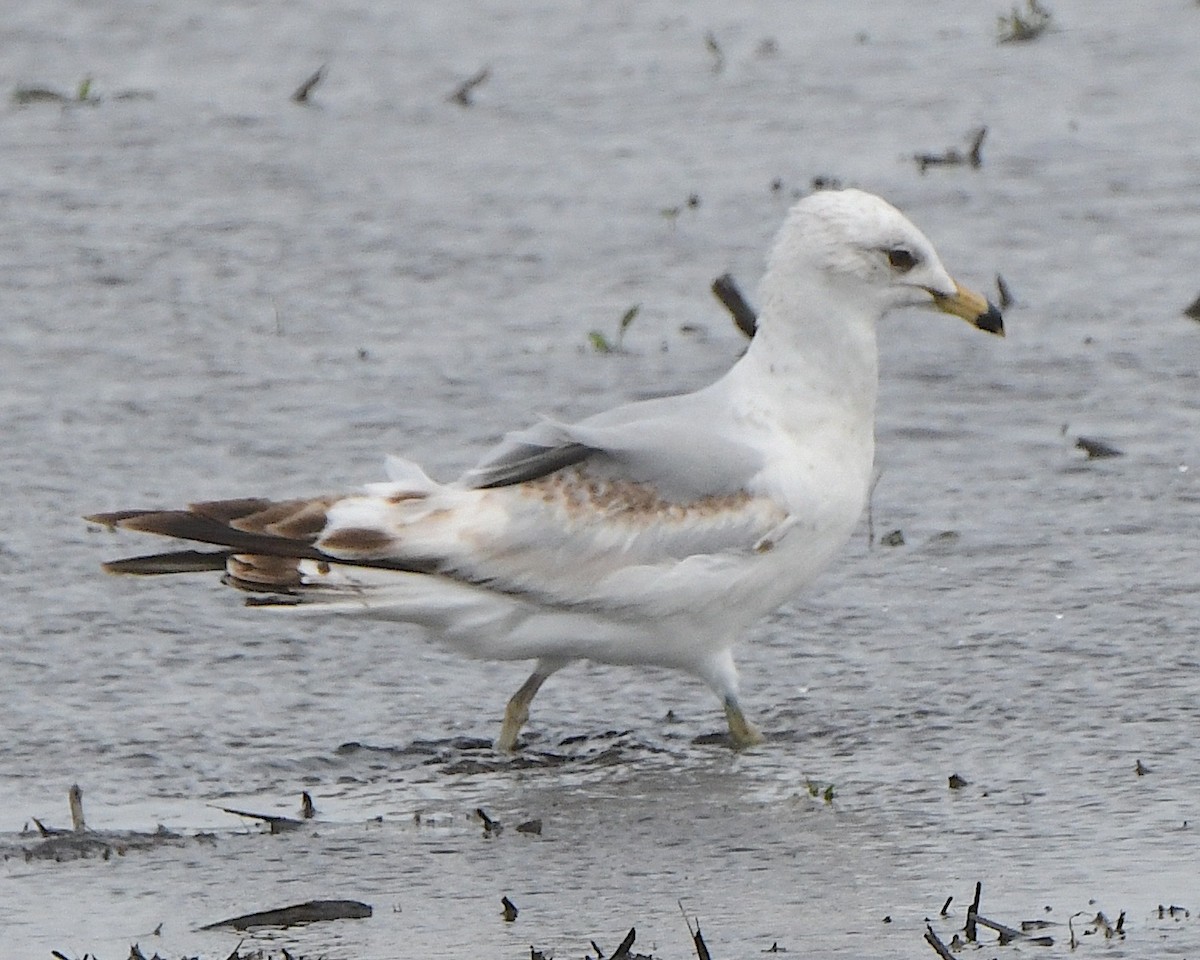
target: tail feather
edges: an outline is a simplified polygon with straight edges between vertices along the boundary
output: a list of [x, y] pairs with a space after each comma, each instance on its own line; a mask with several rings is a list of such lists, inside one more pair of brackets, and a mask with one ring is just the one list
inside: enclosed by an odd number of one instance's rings
[[225, 570], [228, 559], [233, 555], [228, 550], [208, 551], [185, 550], [149, 555], [131, 557], [105, 563], [101, 566], [107, 572], [116, 574], [139, 575], [157, 575]]
[[310, 559], [328, 559], [308, 541], [263, 533], [247, 532], [206, 514], [189, 510], [154, 511], [150, 510], [139, 510], [93, 515], [84, 519], [110, 527], [155, 534], [178, 539], [227, 547], [236, 552]]
[[103, 569], [114, 574], [151, 575], [224, 571], [223, 583], [240, 589], [281, 598], [307, 590], [310, 584], [300, 573], [301, 562], [314, 561], [319, 581], [333, 567], [362, 567], [423, 574], [441, 572], [437, 561], [404, 559], [352, 560], [335, 558], [314, 546], [326, 524], [328, 508], [341, 498], [333, 496], [283, 501], [254, 498], [199, 502], [180, 510], [129, 510], [91, 515], [84, 519], [110, 528], [136, 531], [222, 547], [212, 551], [184, 550], [118, 559], [104, 564]]

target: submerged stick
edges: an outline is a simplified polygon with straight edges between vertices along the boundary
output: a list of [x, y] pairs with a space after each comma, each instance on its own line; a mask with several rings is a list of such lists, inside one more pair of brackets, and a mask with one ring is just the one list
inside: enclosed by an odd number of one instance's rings
[[974, 942], [976, 939], [976, 924], [981, 894], [981, 881], [977, 881], [973, 901], [967, 912], [966, 924], [964, 928], [964, 933], [968, 942]]
[[697, 917], [695, 930], [692, 929], [692, 924], [687, 915], [683, 907], [682, 901], [678, 901], [680, 909], [683, 914], [689, 933], [692, 937], [698, 960], [711, 960], [711, 956], [702, 935], [698, 918]]
[[933, 930], [931, 926], [927, 924], [927, 926], [924, 938], [943, 960], [957, 960], [946, 945]]
[[73, 829], [76, 832], [87, 830], [85, 822], [82, 803], [82, 795], [81, 788], [76, 784], [70, 788], [68, 797]]
[[636, 928], [631, 928], [629, 932], [615, 951], [608, 960], [628, 960], [631, 953], [631, 949], [636, 938]]

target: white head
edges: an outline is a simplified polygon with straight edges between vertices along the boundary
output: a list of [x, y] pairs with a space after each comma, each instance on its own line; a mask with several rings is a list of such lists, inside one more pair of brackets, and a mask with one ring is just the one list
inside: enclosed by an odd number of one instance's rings
[[857, 190], [817, 191], [794, 205], [778, 235], [769, 260], [764, 290], [769, 302], [763, 305], [771, 312], [791, 313], [805, 306], [785, 304], [788, 291], [821, 291], [826, 308], [840, 303], [875, 321], [894, 307], [929, 306], [963, 318], [982, 330], [1003, 334], [1000, 312], [982, 297], [958, 285], [948, 273], [929, 240], [897, 209], [879, 197]]

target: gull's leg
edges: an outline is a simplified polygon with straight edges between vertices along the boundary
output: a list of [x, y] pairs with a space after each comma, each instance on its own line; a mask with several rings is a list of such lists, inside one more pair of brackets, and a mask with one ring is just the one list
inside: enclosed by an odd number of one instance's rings
[[495, 742], [496, 749], [505, 752], [515, 751], [519, 733], [529, 717], [529, 706], [544, 682], [554, 673], [566, 665], [568, 661], [544, 658], [538, 660], [532, 673], [514, 695], [508, 700], [499, 736]]
[[703, 676], [717, 694], [724, 708], [732, 744], [736, 748], [746, 748], [763, 742], [764, 736], [759, 730], [745, 715], [740, 706], [738, 694], [738, 675], [731, 651], [727, 649], [722, 651], [709, 663]]

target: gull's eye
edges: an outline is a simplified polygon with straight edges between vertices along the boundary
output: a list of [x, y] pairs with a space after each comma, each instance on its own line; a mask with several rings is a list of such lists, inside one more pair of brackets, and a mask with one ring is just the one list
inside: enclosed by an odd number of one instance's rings
[[890, 266], [896, 271], [900, 273], [907, 273], [918, 263], [917, 259], [912, 252], [903, 248], [893, 248], [885, 251]]

